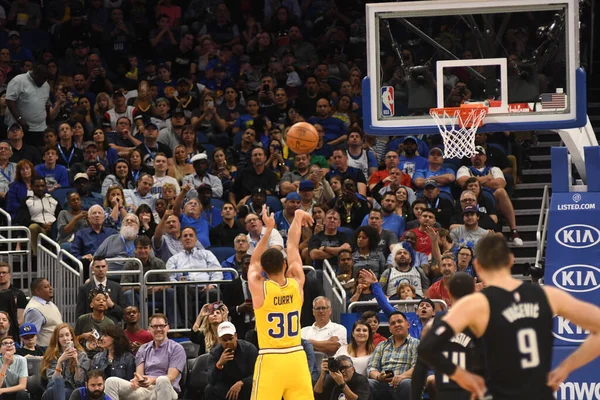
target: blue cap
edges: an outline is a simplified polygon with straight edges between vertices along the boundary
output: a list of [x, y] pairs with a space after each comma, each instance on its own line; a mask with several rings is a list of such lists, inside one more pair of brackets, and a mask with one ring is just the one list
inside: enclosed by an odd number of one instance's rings
[[152, 122], [148, 122], [143, 126], [146, 128], [152, 128], [158, 130], [158, 126], [154, 123]]
[[424, 188], [431, 187], [429, 186], [438, 187], [438, 185], [436, 181], [432, 179], [429, 179], [425, 181]]
[[301, 201], [301, 199], [300, 195], [296, 192], [290, 192], [286, 197], [286, 201], [292, 200]]
[[310, 180], [304, 180], [300, 182], [298, 191], [314, 190], [314, 185], [312, 181]]
[[32, 323], [31, 323], [26, 322], [21, 325], [19, 329], [20, 331], [20, 336], [33, 335], [37, 335], [38, 333], [36, 326]]
[[410, 139], [411, 139], [416, 143], [418, 143], [418, 140], [413, 136], [406, 136], [404, 139], [403, 143]]

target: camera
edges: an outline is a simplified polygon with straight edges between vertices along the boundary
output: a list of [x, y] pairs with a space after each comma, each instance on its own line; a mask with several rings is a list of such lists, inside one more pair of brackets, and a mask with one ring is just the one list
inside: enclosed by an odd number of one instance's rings
[[426, 82], [428, 74], [429, 74], [428, 70], [426, 66], [413, 66], [415, 67], [410, 67], [409, 71], [411, 75], [412, 79], [414, 79], [417, 83], [422, 84]]
[[329, 357], [328, 360], [328, 368], [330, 372], [339, 372], [340, 366], [338, 361], [333, 357]]
[[459, 93], [461, 96], [465, 96], [466, 94], [466, 87], [464, 86], [460, 86], [459, 89]]

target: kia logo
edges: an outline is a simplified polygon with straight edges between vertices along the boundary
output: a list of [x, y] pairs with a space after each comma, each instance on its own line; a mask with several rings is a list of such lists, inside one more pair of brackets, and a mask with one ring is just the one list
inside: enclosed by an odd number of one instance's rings
[[554, 337], [563, 341], [573, 343], [579, 343], [583, 342], [587, 337], [590, 331], [586, 331], [572, 323], [567, 319], [561, 316], [557, 316], [553, 318], [553, 329], [552, 333]]
[[600, 268], [593, 266], [582, 264], [564, 266], [553, 273], [552, 280], [555, 286], [569, 292], [578, 293], [590, 292], [600, 288]]
[[576, 249], [581, 249], [588, 248], [600, 243], [600, 230], [593, 226], [581, 224], [574, 224], [572, 225], [564, 226], [556, 232], [555, 239], [558, 243], [566, 247]]

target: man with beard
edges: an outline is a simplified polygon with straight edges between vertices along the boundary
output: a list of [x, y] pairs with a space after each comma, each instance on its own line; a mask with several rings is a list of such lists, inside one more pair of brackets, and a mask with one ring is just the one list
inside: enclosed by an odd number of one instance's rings
[[437, 220], [443, 228], [449, 228], [449, 223], [453, 213], [453, 203], [444, 196], [440, 196], [440, 190], [436, 181], [429, 178], [424, 184], [423, 196], [427, 204], [427, 207], [433, 211]]
[[152, 335], [148, 331], [141, 328], [139, 324], [139, 321], [141, 317], [138, 307], [134, 306], [127, 306], [124, 311], [124, 317], [125, 327], [124, 332], [131, 345], [133, 354], [136, 354], [140, 346], [153, 340]]
[[[120, 232], [107, 237], [94, 254], [94, 257], [111, 258], [129, 258], [135, 256], [134, 241], [139, 231], [140, 223], [138, 217], [134, 214], [127, 214], [123, 220]], [[111, 262], [108, 266], [110, 271], [122, 271], [126, 261], [119, 261], [117, 262]], [[120, 278], [117, 274], [110, 277], [119, 283]]]
[[334, 269], [338, 266], [338, 255], [342, 249], [353, 251], [350, 245], [351, 239], [346, 233], [337, 231], [341, 224], [340, 213], [336, 210], [330, 210], [326, 213], [324, 230], [311, 237], [309, 244], [309, 251], [310, 257], [314, 262], [315, 269], [323, 270], [323, 260], [327, 259]]
[[334, 175], [340, 175], [343, 180], [347, 178], [352, 178], [356, 185], [360, 194], [365, 198], [367, 194], [366, 178], [360, 169], [348, 166], [348, 154], [346, 148], [336, 148], [333, 152], [333, 165], [327, 177], [328, 181]]
[[468, 206], [463, 209], [463, 218], [464, 224], [453, 229], [450, 233], [453, 242], [460, 246], [461, 245], [467, 245], [470, 243], [477, 243], [482, 238], [492, 232], [479, 227], [478, 222], [479, 217], [478, 216], [476, 207], [472, 206]]
[[198, 197], [198, 193], [196, 189], [203, 184], [207, 184], [211, 188], [213, 197], [217, 198], [221, 198], [223, 194], [223, 188], [221, 180], [216, 176], [208, 173], [209, 165], [208, 158], [206, 153], [200, 153], [192, 157], [190, 161], [194, 168], [196, 174], [190, 174], [185, 176], [182, 181], [183, 186], [188, 182], [192, 187], [187, 198]]
[[97, 370], [91, 370], [87, 372], [86, 377], [85, 387], [78, 388], [71, 393], [69, 400], [110, 400], [104, 392], [104, 375], [101, 370], [95, 369]]
[[92, 312], [79, 316], [75, 325], [74, 332], [76, 336], [76, 340], [80, 342], [86, 351], [90, 359], [96, 352], [97, 342], [104, 329], [108, 326], [116, 324], [110, 318], [106, 317], [108, 294], [99, 288], [90, 290], [88, 301]]
[[83, 315], [92, 312], [93, 310], [90, 304], [90, 297], [92, 292], [95, 291], [106, 293], [107, 297], [106, 304], [107, 302], [106, 312], [107, 316], [116, 323], [120, 323], [122, 319], [122, 311], [125, 306], [125, 302], [120, 283], [108, 279], [107, 273], [108, 269], [108, 265], [105, 259], [99, 256], [95, 256], [91, 264], [92, 276], [89, 282], [79, 287], [76, 309], [76, 315], [78, 318]]
[[369, 211], [369, 206], [367, 201], [361, 196], [357, 196], [357, 188], [355, 182], [350, 178], [345, 178], [342, 182], [342, 195], [337, 199], [332, 200], [329, 204], [330, 208], [338, 211], [341, 219], [341, 226], [347, 228], [354, 230], [358, 228], [363, 220], [367, 215]]
[[35, 325], [38, 332], [38, 344], [43, 347], [47, 347], [56, 326], [62, 323], [62, 316], [57, 306], [51, 301], [53, 297], [53, 289], [48, 280], [44, 278], [36, 278], [31, 282], [30, 292], [32, 296], [25, 309], [24, 317], [24, 321]]
[[[374, 172], [370, 177], [368, 182], [370, 190], [377, 192], [381, 188], [386, 187], [394, 180], [390, 176], [391, 170], [398, 167], [399, 161], [399, 154], [395, 151], [390, 151], [385, 154], [385, 158], [384, 160], [386, 168], [382, 170]], [[412, 183], [410, 176], [400, 171], [401, 174], [400, 185], [410, 188]]]
[[179, 218], [181, 223], [181, 228], [191, 227], [195, 230], [198, 239], [202, 245], [206, 248], [211, 246], [209, 234], [210, 228], [208, 222], [202, 215], [201, 206], [198, 198], [192, 198], [186, 203], [182, 214], [182, 206], [184, 199], [192, 188], [190, 184], [186, 183], [175, 200], [173, 208], [173, 214]]
[[[432, 242], [428, 232], [433, 227], [436, 222], [435, 212], [431, 209], [427, 208], [421, 212], [419, 219], [420, 224], [418, 228], [415, 228], [405, 232], [404, 235], [408, 232], [414, 232], [416, 236], [416, 240], [414, 250], [421, 252], [429, 256], [432, 252]], [[403, 240], [403, 236], [401, 239]]]
[[[441, 257], [440, 270], [442, 277], [441, 279], [431, 285], [428, 290], [428, 297], [431, 299], [439, 299], [445, 301], [449, 309], [452, 305], [452, 299], [449, 291], [450, 281], [456, 272], [456, 263], [453, 255], [448, 254]], [[441, 306], [437, 305], [436, 308], [437, 311], [442, 311]]]
[[348, 137], [348, 130], [341, 119], [335, 118], [331, 115], [331, 107], [328, 99], [323, 97], [317, 100], [315, 116], [310, 117], [307, 122], [311, 124], [318, 124], [322, 126], [324, 130], [324, 141], [331, 145], [337, 145], [344, 142]]
[[[75, 182], [75, 176], [84, 172], [88, 176], [90, 189], [94, 192], [100, 192], [102, 185], [104, 179], [108, 173], [104, 165], [99, 161], [98, 154], [98, 147], [96, 143], [92, 141], [89, 141], [84, 143], [82, 147], [83, 151], [83, 161], [72, 165], [69, 172], [71, 182]], [[85, 209], [89, 209], [89, 205], [88, 207], [82, 207]]]
[[403, 146], [403, 153], [400, 157], [400, 162], [398, 166], [401, 171], [409, 175], [412, 179], [414, 175], [417, 170], [424, 170], [428, 169], [428, 160], [421, 156], [416, 154], [417, 152], [417, 139], [412, 136], [408, 136], [404, 139]]
[[210, 241], [212, 246], [219, 247], [231, 247], [235, 239], [240, 235], [245, 235], [247, 232], [243, 224], [238, 221], [237, 215], [234, 205], [226, 201], [222, 206], [221, 213], [222, 222], [213, 228], [210, 229]]
[[[172, 210], [166, 210], [164, 215], [157, 227], [156, 227], [154, 235], [152, 238], [152, 245], [156, 256], [166, 263], [170, 257], [184, 250], [180, 240], [181, 230], [181, 224], [178, 217], [173, 214]], [[196, 248], [203, 248], [202, 244], [198, 241], [196, 244]]]
[[283, 196], [289, 193], [298, 191], [299, 187], [301, 181], [309, 179], [310, 154], [296, 154], [294, 161], [294, 165], [295, 169], [292, 171], [285, 172], [282, 177], [280, 183], [280, 194]]
[[[265, 205], [267, 196], [265, 189], [261, 187], [257, 187], [253, 189], [253, 190], [251, 195], [243, 199], [238, 204], [238, 209], [240, 212], [240, 217], [245, 217], [248, 213], [253, 213], [262, 218], [262, 213], [263, 205]], [[270, 207], [267, 206], [266, 209], [269, 214], [271, 211]]]
[[368, 226], [370, 226], [376, 229], [380, 237], [380, 240], [378, 244], [377, 251], [381, 252], [384, 256], [387, 259], [391, 252], [392, 246], [398, 243], [398, 236], [393, 232], [391, 230], [383, 229], [384, 224], [385, 224], [384, 220], [383, 211], [380, 209], [375, 209], [370, 211], [366, 217]]
[[296, 192], [291, 192], [286, 196], [285, 201], [284, 209], [275, 213], [274, 217], [276, 224], [276, 226], [284, 241], [284, 247], [287, 242], [288, 231], [294, 219], [295, 211], [299, 209], [301, 200], [300, 195]]
[[264, 149], [260, 147], [255, 147], [251, 153], [251, 166], [239, 171], [229, 195], [231, 203], [235, 204], [253, 192], [254, 188], [260, 187], [264, 188], [267, 194], [273, 194], [277, 185], [278, 179], [274, 172], [270, 169], [266, 167], [266, 154]]
[[[383, 195], [381, 202], [381, 215], [383, 218], [382, 228], [392, 232], [398, 237], [401, 237], [405, 230], [405, 221], [403, 217], [395, 213], [396, 207], [396, 195], [392, 192], [388, 192]], [[367, 225], [369, 220], [369, 215], [366, 215], [362, 221], [361, 226]]]
[[419, 268], [412, 265], [413, 253], [412, 247], [406, 243], [402, 242], [395, 245], [391, 252], [392, 260], [392, 268], [386, 269], [380, 277], [379, 281], [385, 293], [388, 298], [395, 294], [398, 286], [405, 281], [409, 282], [415, 289], [417, 295], [422, 297], [429, 284], [428, 280], [423, 272]]

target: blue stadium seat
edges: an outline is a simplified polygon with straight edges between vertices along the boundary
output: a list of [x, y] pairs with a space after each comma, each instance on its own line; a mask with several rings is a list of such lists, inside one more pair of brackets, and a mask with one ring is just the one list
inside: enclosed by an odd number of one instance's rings
[[234, 135], [233, 140], [233, 145], [237, 145], [241, 143], [243, 132], [243, 130], [240, 130]]
[[210, 202], [212, 206], [217, 208], [222, 209], [223, 205], [224, 205], [224, 201], [222, 199], [216, 198], [211, 198], [211, 200]]
[[62, 187], [54, 190], [51, 194], [54, 198], [58, 201], [62, 208], [65, 208], [67, 194], [70, 192], [74, 192], [75, 190], [76, 189], [70, 187], [68, 188], [62, 188]]
[[281, 201], [278, 197], [270, 195], [268, 195], [266, 199], [266, 203], [269, 208], [270, 206], [271, 211], [274, 212], [281, 211], [283, 208]]
[[344, 227], [339, 227], [338, 230], [338, 232], [343, 233], [345, 233], [351, 237], [355, 236], [354, 235], [354, 230], [350, 228]]
[[197, 142], [204, 145], [204, 144], [208, 143], [208, 139], [206, 135], [204, 133], [200, 132], [196, 132], [196, 138]]
[[207, 249], [212, 252], [219, 261], [219, 263], [221, 263], [228, 258], [235, 254], [235, 249], [232, 247], [211, 247]]

